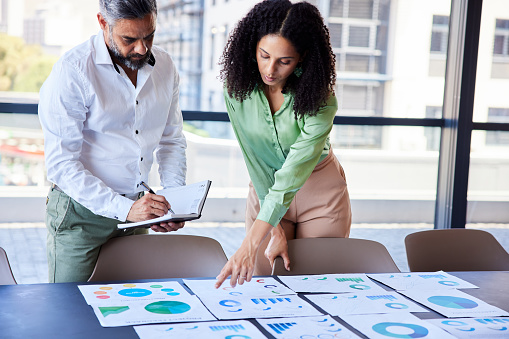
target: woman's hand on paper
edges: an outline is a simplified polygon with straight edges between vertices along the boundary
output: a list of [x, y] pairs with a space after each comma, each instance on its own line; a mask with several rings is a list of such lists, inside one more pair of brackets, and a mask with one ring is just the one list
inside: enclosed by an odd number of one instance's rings
[[228, 261], [216, 278], [217, 280], [214, 287], [219, 288], [229, 275], [230, 277], [230, 286], [235, 287], [237, 283], [241, 285], [245, 282], [250, 282], [254, 271], [254, 267], [256, 258], [256, 254], [261, 243], [273, 227], [271, 224], [257, 219], [246, 235], [240, 247]]
[[273, 267], [275, 258], [281, 256], [283, 260], [285, 269], [290, 272], [290, 261], [288, 253], [288, 248], [287, 239], [284, 231], [280, 223], [278, 226], [272, 229], [270, 233], [271, 237], [267, 247], [264, 253], [265, 257], [269, 260], [271, 267]]
[[168, 211], [171, 206], [170, 205], [164, 196], [148, 193], [138, 200], [134, 202], [128, 214], [127, 219], [128, 221], [135, 222], [143, 221], [166, 215]]

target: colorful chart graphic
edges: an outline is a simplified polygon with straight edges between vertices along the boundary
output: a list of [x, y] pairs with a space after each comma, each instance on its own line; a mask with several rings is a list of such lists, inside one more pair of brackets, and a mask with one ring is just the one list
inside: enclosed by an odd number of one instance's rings
[[409, 308], [409, 306], [401, 303], [388, 303], [384, 305], [388, 307], [388, 308], [397, 309], [405, 309]]
[[457, 282], [451, 281], [438, 281], [438, 283], [446, 286], [456, 286], [461, 285]]
[[374, 300], [385, 299], [390, 301], [397, 300], [397, 298], [393, 295], [373, 295], [371, 296], [365, 296], [370, 300]]
[[363, 282], [365, 281], [361, 278], [356, 277], [352, 278], [346, 277], [348, 278], [337, 278], [335, 279], [339, 282], [347, 282], [351, 281], [356, 283]]
[[255, 304], [262, 304], [260, 303], [267, 304], [274, 304], [287, 301], [287, 302], [291, 302], [291, 299], [289, 298], [254, 298], [250, 300]]
[[372, 329], [376, 332], [383, 335], [394, 338], [421, 338], [427, 336], [429, 332], [425, 327], [419, 325], [393, 322], [382, 322], [384, 323], [379, 323], [372, 326]]
[[496, 324], [505, 323], [509, 323], [509, 319], [505, 319], [495, 318], [493, 319], [487, 318], [485, 319], [474, 319], [478, 322], [482, 324]]
[[443, 307], [457, 309], [470, 309], [475, 308], [479, 305], [477, 303], [469, 299], [457, 297], [449, 296], [433, 296], [428, 298], [428, 301], [432, 303]]
[[348, 286], [350, 287], [357, 290], [366, 290], [371, 289], [371, 287], [366, 285], [360, 284], [355, 284]]
[[132, 289], [124, 289], [119, 291], [118, 293], [121, 295], [129, 297], [145, 297], [153, 293], [149, 290], [145, 289], [134, 288], [130, 288]]
[[284, 331], [289, 329], [293, 326], [297, 325], [297, 323], [295, 322], [288, 322], [284, 323], [268, 323], [267, 326], [273, 330], [278, 334], [282, 334]]
[[114, 306], [110, 307], [99, 307], [99, 309], [102, 315], [105, 317], [109, 315], [116, 314], [118, 314], [126, 311], [130, 309], [129, 308], [128, 306]]
[[152, 313], [161, 314], [179, 314], [187, 312], [192, 308], [189, 304], [177, 301], [159, 301], [157, 302], [151, 303], [144, 307], [146, 310]]
[[232, 325], [214, 326], [209, 326], [210, 329], [214, 332], [227, 330], [237, 332], [243, 331], [245, 330], [244, 326], [240, 325]]
[[[120, 284], [105, 286], [97, 285], [97, 286], [81, 286], [80, 289], [82, 288], [87, 289], [85, 293], [89, 293], [89, 295], [94, 295], [96, 299], [100, 299], [104, 300], [109, 299], [114, 300], [118, 300], [118, 296], [136, 299], [147, 298], [145, 297], [153, 298], [162, 297], [161, 292], [169, 296], [177, 296], [182, 294], [173, 288], [164, 287], [164, 285], [156, 284], [147, 284], [143, 283], [141, 284]], [[90, 287], [94, 288], [90, 291]], [[83, 296], [87, 299], [86, 295]]]

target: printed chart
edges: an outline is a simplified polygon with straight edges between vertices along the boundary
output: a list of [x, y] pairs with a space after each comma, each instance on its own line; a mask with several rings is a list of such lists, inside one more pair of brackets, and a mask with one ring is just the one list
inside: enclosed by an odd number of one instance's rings
[[184, 283], [198, 296], [213, 296], [225, 298], [231, 297], [255, 295], [259, 297], [271, 297], [285, 295], [295, 295], [296, 293], [273, 278], [261, 278], [255, 277], [252, 280], [241, 285], [236, 284], [236, 287], [231, 287], [228, 278], [217, 290], [215, 287], [216, 280], [214, 279], [197, 280], [191, 279], [184, 279]]
[[427, 312], [427, 310], [397, 293], [384, 291], [383, 293], [371, 293], [367, 292], [357, 293], [329, 294], [321, 294], [305, 295], [305, 297], [331, 315], [365, 314], [384, 313], [413, 312]]
[[488, 338], [492, 339], [501, 338], [509, 338], [509, 318], [458, 318], [453, 320], [445, 319], [431, 319], [427, 321], [447, 331], [458, 338]]
[[428, 290], [466, 289], [473, 288], [478, 288], [478, 287], [468, 282], [442, 271], [436, 271], [438, 272], [408, 273], [376, 274], [368, 274], [369, 277], [382, 283], [398, 291], [415, 289]]
[[97, 304], [108, 304], [121, 302], [160, 300], [164, 300], [170, 297], [183, 296], [181, 295], [189, 296], [190, 295], [177, 281], [167, 281], [169, 282], [139, 283], [110, 284], [96, 285], [80, 285], [78, 286], [88, 305]]
[[369, 279], [366, 274], [328, 274], [324, 275], [307, 275], [285, 276], [278, 276], [279, 279], [286, 285], [296, 292], [313, 293], [339, 293], [364, 291], [383, 292], [385, 290]]
[[187, 295], [177, 300], [167, 299], [169, 300], [147, 301], [143, 302], [139, 301], [132, 301], [125, 303], [118, 303], [110, 305], [91, 305], [99, 321], [103, 327], [109, 327], [135, 325], [153, 323], [184, 322], [216, 320], [201, 303], [196, 296]]
[[242, 320], [240, 321], [226, 321], [204, 322], [197, 322], [184, 324], [164, 325], [153, 325], [135, 326], [134, 328], [140, 339], [161, 339], [168, 338], [191, 339], [201, 338], [214, 339], [265, 339], [266, 337], [252, 324], [248, 321]]
[[408, 290], [399, 292], [406, 296], [426, 306], [447, 317], [453, 318], [458, 317], [489, 317], [508, 316], [509, 313], [497, 307], [490, 305], [483, 301], [459, 290]]
[[268, 332], [278, 339], [285, 339], [320, 338], [335, 338], [340, 339], [361, 338], [355, 334], [332, 318], [333, 317], [328, 316], [310, 317], [287, 318], [267, 319], [257, 319], [257, 322], [261, 324]]
[[234, 319], [257, 318], [284, 317], [315, 316], [322, 314], [307, 302], [295, 295], [289, 295], [277, 297], [247, 297], [243, 296], [226, 298], [213, 296], [201, 296], [200, 298], [204, 305], [219, 319]]
[[341, 316], [341, 318], [350, 325], [358, 330], [369, 338], [376, 339], [399, 338], [410, 338], [447, 339], [456, 338], [438, 327], [428, 322], [422, 320], [409, 313], [399, 313], [397, 314], [356, 315]]

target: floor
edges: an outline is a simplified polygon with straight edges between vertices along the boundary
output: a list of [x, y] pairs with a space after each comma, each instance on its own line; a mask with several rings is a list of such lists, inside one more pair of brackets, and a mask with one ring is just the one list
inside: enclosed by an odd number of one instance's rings
[[[0, 247], [4, 248], [8, 256], [14, 276], [19, 284], [47, 283], [46, 238], [46, 229], [43, 223], [11, 223], [9, 224], [0, 224]], [[404, 246], [404, 239], [406, 235], [414, 232], [432, 228], [432, 224], [353, 224], [350, 237], [374, 240], [384, 244], [401, 271], [408, 271]], [[195, 221], [187, 223], [186, 227], [178, 231], [179, 234], [201, 235], [213, 238], [219, 241], [228, 257], [232, 255], [241, 243], [244, 236], [244, 228], [243, 223], [204, 223]], [[486, 230], [493, 234], [505, 249], [509, 251], [509, 224], [476, 224], [469, 227]]]

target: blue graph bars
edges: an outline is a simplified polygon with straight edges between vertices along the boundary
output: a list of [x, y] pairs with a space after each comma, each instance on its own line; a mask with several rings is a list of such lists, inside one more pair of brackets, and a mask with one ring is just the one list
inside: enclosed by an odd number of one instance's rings
[[271, 323], [267, 324], [268, 326], [278, 334], [282, 334], [283, 332], [296, 324], [297, 323], [293, 322], [291, 323]]
[[246, 329], [241, 325], [227, 325], [225, 326], [209, 326], [209, 328], [213, 331], [231, 330], [235, 332], [239, 332]]
[[363, 279], [361, 278], [337, 278], [335, 279], [339, 282], [354, 282], [356, 283], [363, 282]]
[[484, 324], [490, 324], [505, 323], [509, 323], [509, 319], [503, 319], [497, 318], [495, 319], [474, 319], [478, 322]]
[[254, 298], [250, 300], [255, 304], [261, 304], [259, 303], [268, 304], [270, 301], [270, 303], [275, 304], [279, 302], [285, 302], [283, 301], [291, 302], [291, 299], [289, 298]]
[[445, 279], [446, 277], [446, 276], [439, 274], [419, 274], [418, 276], [425, 279], [435, 278], [438, 279]]
[[373, 300], [386, 299], [391, 301], [393, 300], [397, 300], [397, 298], [395, 296], [391, 295], [375, 295], [373, 296], [367, 296], [368, 299]]

